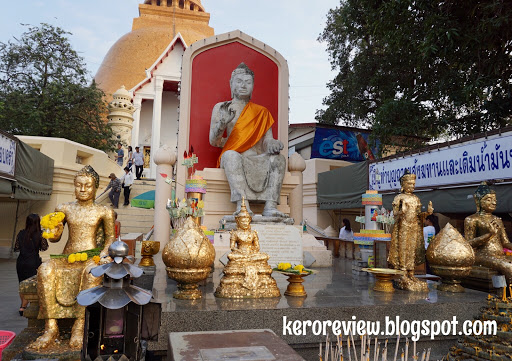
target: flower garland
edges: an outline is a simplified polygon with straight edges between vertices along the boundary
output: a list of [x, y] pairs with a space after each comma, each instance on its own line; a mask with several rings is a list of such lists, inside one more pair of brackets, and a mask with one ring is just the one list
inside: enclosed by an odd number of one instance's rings
[[307, 269], [301, 264], [293, 266], [289, 263], [279, 263], [273, 270], [278, 272], [285, 273], [289, 273], [301, 275], [302, 274], [312, 274], [314, 270], [308, 269]]
[[48, 214], [41, 218], [40, 225], [41, 223], [41, 228], [44, 229], [42, 237], [46, 239], [50, 239], [54, 237], [55, 236], [55, 232], [54, 232], [57, 226], [64, 220], [65, 216], [66, 215], [62, 212], [55, 212]]

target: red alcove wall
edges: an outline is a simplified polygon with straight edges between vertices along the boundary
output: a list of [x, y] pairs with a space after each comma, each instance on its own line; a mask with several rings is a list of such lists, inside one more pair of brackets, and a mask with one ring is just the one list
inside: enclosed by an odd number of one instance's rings
[[[273, 134], [276, 139], [278, 134], [278, 108], [279, 70], [277, 64], [264, 55], [238, 42], [234, 42], [207, 50], [199, 54], [192, 60], [190, 126], [190, 133], [189, 142], [193, 146], [195, 154], [199, 157], [199, 164], [194, 168], [200, 170], [207, 168], [215, 168], [217, 159], [221, 152], [221, 148], [212, 147], [209, 142], [209, 133], [212, 110], [215, 104], [222, 101], [231, 100], [231, 95], [229, 83], [232, 72], [242, 61], [255, 72], [254, 90], [251, 100], [255, 103], [266, 107], [271, 113], [275, 121], [272, 128]], [[184, 154], [179, 154], [181, 160]]]

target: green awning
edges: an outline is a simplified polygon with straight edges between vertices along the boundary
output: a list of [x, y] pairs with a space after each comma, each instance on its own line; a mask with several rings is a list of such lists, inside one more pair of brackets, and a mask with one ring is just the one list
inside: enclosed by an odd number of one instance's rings
[[358, 208], [362, 207], [361, 196], [366, 191], [368, 183], [368, 162], [361, 162], [348, 166], [339, 168], [331, 171], [318, 174], [317, 201], [320, 209], [324, 210], [339, 209]]

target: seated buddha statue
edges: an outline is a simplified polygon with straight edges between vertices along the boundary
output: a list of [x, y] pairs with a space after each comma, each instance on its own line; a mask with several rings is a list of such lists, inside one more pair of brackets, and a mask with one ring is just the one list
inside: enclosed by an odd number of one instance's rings
[[251, 99], [254, 87], [254, 72], [242, 62], [231, 74], [230, 84], [232, 99], [228, 101], [217, 103], [212, 110], [209, 138], [211, 146], [223, 148], [216, 166], [224, 169], [231, 191], [231, 202], [236, 203], [235, 217], [240, 211], [242, 196], [246, 201], [246, 209], [251, 213], [249, 201], [265, 204], [262, 216], [271, 217], [289, 218], [277, 209], [286, 167], [286, 158], [280, 153], [284, 146], [281, 141], [273, 138], [272, 127], [274, 120], [269, 110], [263, 106], [253, 103]]
[[497, 271], [501, 274], [505, 276], [508, 284], [512, 284], [512, 261], [508, 260], [504, 253], [503, 248], [512, 249], [512, 245], [509, 240], [502, 219], [492, 214], [496, 209], [497, 201], [495, 191], [491, 189], [486, 182], [482, 182], [477, 189], [474, 195], [477, 211], [478, 212], [465, 218], [464, 223], [465, 238], [471, 245], [475, 253], [475, 265], [483, 266]]
[[236, 217], [237, 229], [231, 231], [230, 242], [231, 253], [228, 256], [228, 262], [223, 271], [224, 275], [215, 293], [216, 297], [235, 298], [252, 298], [279, 297], [280, 293], [275, 280], [271, 277], [272, 269], [268, 264], [269, 255], [260, 252], [258, 233], [250, 228], [250, 224], [252, 220], [251, 216], [246, 208], [245, 199], [242, 198], [240, 211]]
[[[101, 278], [96, 278], [89, 273], [90, 269], [97, 266], [92, 258], [84, 262], [69, 263], [66, 258], [55, 258], [43, 263], [39, 268], [37, 275], [37, 285], [40, 308], [38, 318], [45, 320], [45, 329], [43, 334], [27, 347], [33, 350], [40, 350], [48, 348], [59, 338], [59, 330], [56, 319], [75, 318], [69, 343], [70, 349], [81, 349], [83, 340], [85, 313], [85, 307], [79, 305], [76, 301], [76, 296], [80, 291], [94, 287], [101, 283]], [[104, 247], [99, 256], [108, 257], [108, 249], [114, 238], [114, 213], [111, 208], [94, 203], [99, 181], [99, 177], [92, 167], [86, 166], [75, 175], [74, 184], [76, 201], [58, 205], [55, 211], [64, 213], [65, 217], [57, 227], [52, 238], [47, 239], [51, 242], [58, 242], [61, 238], [65, 224], [68, 224], [69, 236], [62, 253], [68, 254], [90, 250], [98, 247], [97, 237], [102, 227], [104, 236]], [[108, 262], [106, 258], [101, 262]]]

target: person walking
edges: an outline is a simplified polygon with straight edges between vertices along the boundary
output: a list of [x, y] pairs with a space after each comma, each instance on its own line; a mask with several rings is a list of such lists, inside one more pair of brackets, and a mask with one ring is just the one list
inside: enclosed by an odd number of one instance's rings
[[121, 183], [120, 179], [116, 177], [117, 176], [113, 173], [112, 172], [109, 176], [110, 180], [111, 179], [107, 187], [103, 193], [102, 194], [109, 190], [110, 188], [109, 198], [114, 208], [118, 208], [119, 199], [121, 190]]
[[128, 166], [124, 168], [125, 174], [121, 177], [122, 187], [124, 191], [124, 204], [125, 206], [129, 205], [129, 199], [131, 188], [133, 184], [134, 180], [134, 178], [133, 174]]
[[128, 156], [127, 165], [130, 170], [131, 171], [132, 171], [133, 159], [133, 150], [132, 146], [128, 146]]
[[122, 167], [123, 166], [124, 158], [124, 150], [122, 149], [122, 145], [123, 144], [119, 143], [117, 145], [117, 152], [116, 161], [118, 165]]
[[133, 153], [133, 159], [136, 169], [136, 180], [140, 180], [142, 175], [144, 162], [143, 155], [141, 151], [140, 153], [140, 147], [136, 145], [135, 149], [135, 153]]
[[[46, 251], [48, 248], [48, 243], [46, 239], [42, 238], [42, 234], [39, 215], [35, 214], [27, 215], [25, 228], [18, 233], [15, 244], [14, 251], [20, 253], [17, 259], [16, 267], [19, 283], [37, 274], [37, 268], [41, 265], [42, 261], [39, 255], [39, 251]], [[21, 305], [19, 311], [20, 316], [23, 316], [23, 313], [29, 302], [20, 292]]]

